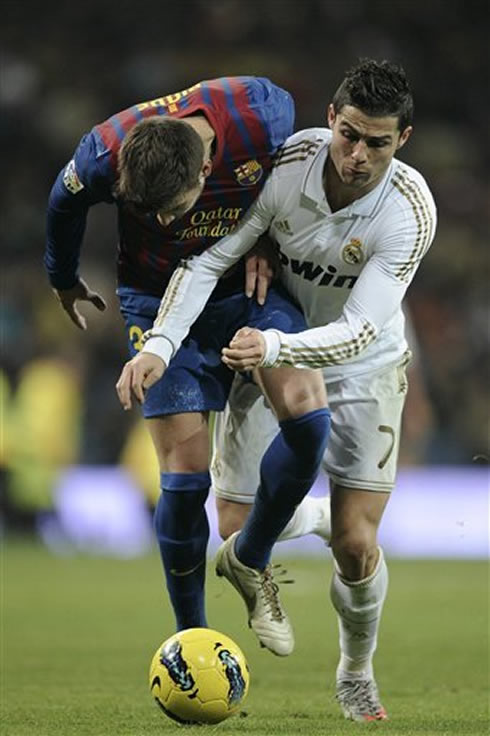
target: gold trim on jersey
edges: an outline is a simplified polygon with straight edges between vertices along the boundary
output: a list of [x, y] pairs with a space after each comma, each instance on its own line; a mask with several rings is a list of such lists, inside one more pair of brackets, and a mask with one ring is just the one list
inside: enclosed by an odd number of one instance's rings
[[372, 342], [376, 337], [376, 328], [368, 322], [364, 322], [361, 330], [357, 336], [350, 340], [340, 343], [323, 347], [310, 347], [292, 348], [286, 345], [281, 344], [277, 362], [281, 364], [296, 365], [300, 363], [312, 368], [320, 368], [328, 365], [337, 364], [356, 356]]
[[418, 264], [430, 245], [434, 224], [432, 214], [430, 210], [429, 205], [418, 183], [412, 179], [409, 179], [407, 175], [401, 171], [397, 171], [391, 182], [408, 201], [412, 207], [417, 225], [417, 233], [415, 243], [411, 253], [408, 259], [398, 270], [394, 275], [402, 281], [408, 281], [411, 275], [411, 273]]
[[295, 144], [286, 146], [279, 150], [273, 161], [272, 168], [276, 168], [279, 166], [297, 161], [305, 161], [309, 156], [314, 156], [319, 147], [322, 145], [322, 141], [305, 139]]
[[[186, 261], [183, 261], [178, 268], [177, 268], [169, 282], [163, 298], [162, 298], [153, 327], [159, 327], [167, 315], [175, 300], [183, 279], [188, 268]], [[150, 328], [143, 336], [144, 341], [148, 340], [150, 336], [158, 336], [158, 333], [155, 334]]]

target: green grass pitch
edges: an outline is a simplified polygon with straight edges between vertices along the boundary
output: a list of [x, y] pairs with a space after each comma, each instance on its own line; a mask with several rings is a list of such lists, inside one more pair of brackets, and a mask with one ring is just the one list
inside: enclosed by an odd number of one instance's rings
[[321, 736], [367, 733], [427, 736], [479, 736], [488, 733], [488, 570], [485, 562], [443, 561], [390, 561], [391, 584], [375, 663], [378, 683], [391, 720], [383, 723], [355, 724], [343, 720], [334, 699], [333, 681], [337, 655], [337, 628], [327, 592], [332, 565], [327, 552], [324, 559], [290, 559], [286, 564], [296, 584], [284, 587], [282, 596], [295, 626], [297, 645], [294, 655], [281, 660], [260, 649], [246, 625], [241, 600], [228, 584], [214, 576], [211, 564], [208, 575], [208, 614], [210, 625], [230, 635], [245, 651], [251, 670], [251, 689], [242, 714], [216, 726], [181, 727], [164, 717], [148, 693], [147, 674], [150, 659], [160, 642], [173, 632], [173, 623], [163, 591], [158, 554], [128, 561], [82, 556], [67, 558], [54, 557], [37, 543], [3, 542], [2, 570], [1, 735], [6, 736], [144, 736], [190, 734]]

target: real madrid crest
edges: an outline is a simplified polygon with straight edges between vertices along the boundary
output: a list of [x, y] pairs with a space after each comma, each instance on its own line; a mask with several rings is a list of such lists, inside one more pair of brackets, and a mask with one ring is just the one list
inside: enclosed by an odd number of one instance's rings
[[342, 250], [342, 257], [345, 262], [350, 265], [358, 265], [362, 263], [364, 259], [364, 254], [362, 248], [362, 244], [360, 240], [356, 238], [352, 238], [350, 242], [345, 245]]
[[263, 169], [257, 160], [250, 160], [235, 168], [234, 172], [238, 183], [243, 186], [253, 186], [260, 180], [263, 174]]

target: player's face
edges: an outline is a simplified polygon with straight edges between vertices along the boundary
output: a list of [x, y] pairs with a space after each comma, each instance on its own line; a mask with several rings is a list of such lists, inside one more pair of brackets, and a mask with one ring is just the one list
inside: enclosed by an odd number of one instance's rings
[[161, 226], [166, 227], [183, 216], [192, 209], [201, 195], [204, 188], [207, 177], [211, 174], [212, 168], [212, 161], [210, 155], [211, 142], [205, 152], [205, 157], [201, 171], [196, 185], [192, 188], [178, 197], [172, 205], [164, 210], [159, 211], [156, 216], [158, 221]]
[[410, 126], [400, 133], [398, 126], [397, 116], [370, 117], [354, 106], [345, 105], [338, 114], [330, 104], [328, 112], [328, 121], [333, 134], [329, 150], [329, 156], [342, 183], [348, 189], [362, 193], [373, 188], [384, 174], [397, 150], [402, 147], [413, 130]]
[[156, 216], [158, 221], [161, 226], [166, 227], [170, 225], [174, 221], [179, 219], [192, 209], [202, 193], [205, 183], [206, 176], [200, 175], [197, 185], [176, 199], [174, 203], [167, 209], [159, 211]]

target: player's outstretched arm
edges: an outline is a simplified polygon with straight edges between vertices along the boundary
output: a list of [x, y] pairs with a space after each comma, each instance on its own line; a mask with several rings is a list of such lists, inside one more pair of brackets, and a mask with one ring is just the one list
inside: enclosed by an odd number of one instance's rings
[[107, 305], [101, 295], [96, 292], [91, 290], [84, 280], [79, 279], [78, 283], [70, 289], [58, 289], [54, 288], [53, 290], [63, 309], [67, 314], [72, 322], [80, 329], [86, 330], [87, 326], [86, 318], [78, 311], [77, 302], [88, 302], [94, 305], [98, 311], [104, 311]]
[[134, 395], [139, 402], [143, 404], [144, 398], [144, 392], [158, 381], [162, 377], [167, 366], [161, 358], [154, 354], [150, 353], [140, 353], [125, 364], [116, 385], [116, 390], [121, 404], [126, 411], [132, 409], [132, 396]]
[[206, 251], [185, 261], [174, 273], [168, 285], [158, 311], [153, 327], [145, 333], [142, 352], [149, 352], [159, 356], [167, 365], [180, 346], [193, 324], [204, 308], [220, 277], [254, 246], [258, 237], [268, 229], [272, 215], [262, 202], [269, 183], [266, 184], [262, 193], [235, 231], [218, 242]]
[[89, 208], [101, 201], [114, 202], [111, 190], [113, 182], [113, 173], [101, 171], [93, 135], [89, 134], [83, 137], [72, 158], [60, 172], [52, 187], [49, 198], [47, 212], [46, 246], [43, 260], [52, 287], [64, 310], [79, 329], [86, 329], [86, 319], [78, 312], [77, 301], [88, 301], [101, 311], [107, 306], [101, 296], [92, 290], [78, 275], [80, 252]]

